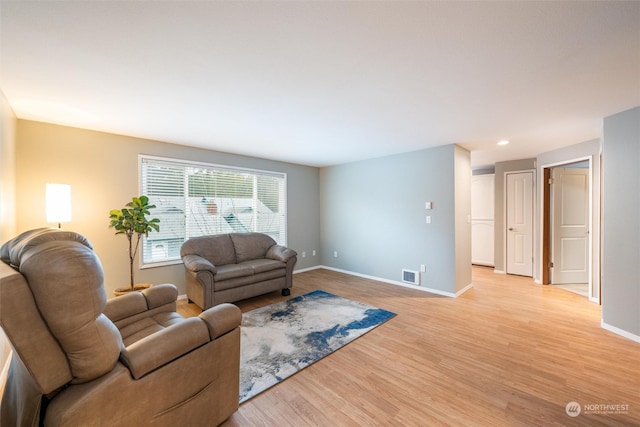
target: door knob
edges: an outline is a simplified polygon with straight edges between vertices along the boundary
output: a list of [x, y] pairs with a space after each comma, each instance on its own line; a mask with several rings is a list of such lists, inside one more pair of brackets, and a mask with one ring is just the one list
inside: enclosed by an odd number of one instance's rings
[[509, 227], [508, 230], [509, 231], [514, 231], [514, 228], [513, 227]]

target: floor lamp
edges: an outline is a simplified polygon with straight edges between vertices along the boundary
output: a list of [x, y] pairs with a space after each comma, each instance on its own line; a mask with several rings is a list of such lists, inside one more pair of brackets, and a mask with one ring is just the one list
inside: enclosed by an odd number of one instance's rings
[[46, 212], [47, 222], [52, 223], [58, 223], [58, 228], [61, 228], [61, 222], [71, 222], [71, 186], [67, 184], [54, 184], [46, 183]]

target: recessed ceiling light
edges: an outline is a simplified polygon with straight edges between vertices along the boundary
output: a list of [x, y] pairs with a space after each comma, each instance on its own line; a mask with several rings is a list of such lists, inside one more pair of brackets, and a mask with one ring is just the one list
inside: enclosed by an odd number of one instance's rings
[[507, 140], [502, 140], [498, 142], [497, 145], [502, 146], [508, 145], [509, 143], [509, 141]]

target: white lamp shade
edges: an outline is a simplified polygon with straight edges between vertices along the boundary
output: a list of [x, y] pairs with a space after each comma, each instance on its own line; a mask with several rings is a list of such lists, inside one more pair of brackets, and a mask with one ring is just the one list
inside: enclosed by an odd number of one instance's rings
[[71, 222], [71, 189], [70, 185], [64, 184], [48, 184], [46, 186], [46, 212], [47, 222], [56, 223], [67, 222]]

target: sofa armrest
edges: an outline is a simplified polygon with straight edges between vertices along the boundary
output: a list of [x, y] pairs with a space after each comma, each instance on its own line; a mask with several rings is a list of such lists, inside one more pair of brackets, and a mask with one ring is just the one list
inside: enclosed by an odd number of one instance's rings
[[210, 337], [212, 340], [234, 329], [240, 325], [242, 318], [241, 310], [236, 305], [225, 303], [210, 308], [202, 312], [199, 316], [208, 327]]
[[177, 300], [178, 294], [177, 288], [171, 284], [161, 284], [149, 288], [142, 292], [135, 292], [131, 293], [107, 300], [107, 302], [104, 313], [112, 322], [115, 322], [164, 305], [173, 303]]
[[211, 271], [214, 275], [217, 270], [214, 264], [202, 257], [198, 255], [192, 254], [182, 256], [182, 260], [184, 264], [186, 269], [192, 272], [196, 273], [200, 271]]
[[266, 258], [281, 261], [286, 263], [290, 259], [297, 256], [297, 252], [289, 248], [279, 245], [274, 245], [270, 247], [265, 256]]
[[188, 318], [181, 322], [173, 325], [138, 341], [125, 348], [121, 353], [120, 358], [123, 364], [128, 367], [133, 377], [137, 379], [210, 341], [209, 333], [206, 323], [198, 318]]

